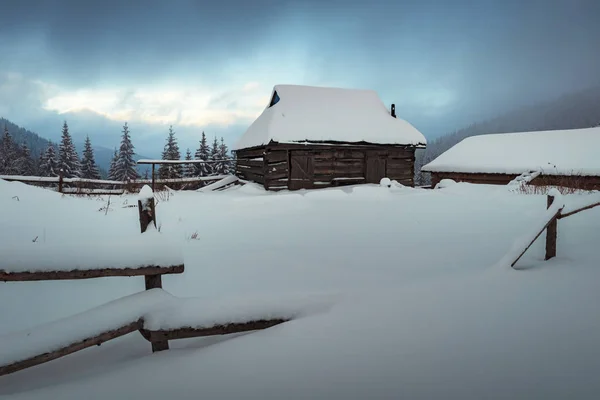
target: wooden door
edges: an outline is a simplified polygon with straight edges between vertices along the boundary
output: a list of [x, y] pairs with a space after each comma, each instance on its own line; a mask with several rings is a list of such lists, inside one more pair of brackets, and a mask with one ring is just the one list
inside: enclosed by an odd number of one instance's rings
[[292, 151], [290, 158], [290, 180], [289, 189], [293, 190], [309, 188], [313, 188], [314, 176], [314, 160], [312, 155], [302, 154], [296, 154]]
[[366, 163], [366, 183], [374, 183], [379, 184], [382, 178], [386, 177], [386, 160], [385, 156], [376, 154], [367, 154]]

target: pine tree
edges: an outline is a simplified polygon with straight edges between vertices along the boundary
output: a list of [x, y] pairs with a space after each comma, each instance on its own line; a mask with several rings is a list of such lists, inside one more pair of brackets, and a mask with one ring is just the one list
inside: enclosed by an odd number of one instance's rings
[[[194, 177], [196, 171], [195, 164], [185, 164], [183, 171], [184, 177]], [[184, 160], [189, 161], [193, 160], [191, 152], [189, 148], [188, 148], [186, 152], [186, 156]]]
[[219, 174], [228, 174], [232, 173], [231, 170], [231, 162], [229, 161], [231, 158], [229, 155], [229, 150], [227, 146], [224, 142], [223, 136], [221, 138], [221, 143], [219, 147], [219, 160], [222, 160], [217, 163], [218, 167], [217, 168]]
[[96, 164], [93, 150], [89, 136], [86, 136], [82, 160], [81, 177], [87, 179], [100, 179], [100, 174], [98, 168]]
[[48, 147], [46, 149], [40, 159], [39, 174], [45, 177], [54, 177], [59, 176], [59, 169], [57, 157], [54, 145], [53, 143], [49, 143]]
[[[164, 147], [162, 154], [162, 160], [180, 160], [180, 153], [176, 138], [172, 126], [170, 126], [168, 135], [167, 142]], [[161, 164], [159, 168], [158, 174], [160, 179], [174, 179], [181, 178], [183, 174], [183, 169], [181, 164]]]
[[217, 139], [216, 136], [215, 136], [210, 152], [209, 160], [213, 162], [210, 163], [210, 175], [216, 175], [220, 174], [219, 169], [220, 167], [217, 161], [216, 163], [215, 161], [219, 160], [220, 155], [219, 144]]
[[118, 153], [115, 147], [113, 156], [110, 163], [108, 174], [108, 179], [114, 181], [118, 180], [117, 177], [117, 171]]
[[[207, 143], [206, 135], [202, 131], [202, 136], [200, 142], [199, 148], [195, 151], [195, 159], [198, 160], [208, 161], [210, 153], [210, 149]], [[196, 176], [208, 176], [210, 173], [210, 165], [206, 163], [200, 163], [194, 164], [196, 171]]]
[[135, 153], [133, 144], [132, 144], [127, 123], [125, 123], [122, 132], [123, 134], [116, 164], [115, 178], [119, 181], [134, 180], [140, 178], [136, 168], [136, 163], [134, 160]]
[[6, 125], [5, 125], [3, 134], [2, 139], [0, 143], [0, 174], [10, 175], [14, 175], [18, 174], [17, 166], [17, 162], [18, 156], [17, 151], [11, 136]]
[[58, 159], [59, 165], [59, 173], [61, 168], [62, 170], [63, 177], [69, 178], [74, 177], [79, 177], [81, 173], [81, 166], [77, 152], [72, 140], [72, 138], [68, 130], [67, 122], [65, 121], [63, 125], [61, 140], [59, 147], [59, 155]]
[[24, 142], [18, 152], [18, 158], [16, 162], [16, 167], [19, 175], [26, 176], [32, 176], [36, 174], [36, 168], [35, 163], [30, 153], [29, 147]]

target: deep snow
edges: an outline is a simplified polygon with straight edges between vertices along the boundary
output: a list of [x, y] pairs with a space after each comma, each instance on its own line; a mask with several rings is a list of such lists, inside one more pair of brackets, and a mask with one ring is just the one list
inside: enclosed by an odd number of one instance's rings
[[[458, 183], [435, 191], [374, 185], [269, 194], [252, 184], [217, 193], [175, 192], [168, 197], [159, 194], [156, 208], [161, 234], [180, 244], [186, 266], [185, 274], [163, 277], [163, 287], [177, 297], [200, 297], [217, 302], [233, 298], [245, 299], [336, 298], [330, 308], [260, 332], [217, 338], [202, 338], [171, 342], [171, 351], [153, 354], [142, 336], [134, 334], [32, 369], [0, 378], [0, 393], [11, 399], [84, 398], [452, 398], [594, 398], [600, 390], [599, 316], [600, 290], [597, 245], [600, 238], [600, 207], [559, 221], [558, 258], [543, 262], [543, 234], [519, 262], [519, 271], [497, 264], [520, 237], [529, 232], [546, 212], [546, 196], [514, 194], [505, 187], [478, 186]], [[48, 244], [67, 243], [75, 247], [90, 241], [126, 241], [139, 234], [136, 208], [122, 208], [136, 202], [137, 196], [112, 196], [110, 210], [105, 216], [106, 199], [75, 198], [20, 184], [0, 181], [0, 239], [2, 254], [39, 236]], [[0, 283], [0, 335], [66, 317], [143, 289], [142, 277], [53, 282]], [[564, 195], [566, 205], [587, 202], [591, 196]]]

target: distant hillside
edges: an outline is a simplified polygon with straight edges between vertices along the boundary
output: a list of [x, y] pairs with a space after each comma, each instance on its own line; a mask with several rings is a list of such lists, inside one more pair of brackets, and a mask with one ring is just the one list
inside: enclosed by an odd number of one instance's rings
[[[36, 161], [39, 157], [40, 153], [48, 147], [50, 141], [33, 132], [19, 126], [4, 118], [0, 118], [0, 131], [2, 131], [6, 125], [14, 141], [19, 144], [26, 143], [30, 150], [32, 156]], [[106, 177], [114, 151], [114, 149], [110, 149], [105, 147], [93, 146], [96, 162], [100, 170], [102, 176]], [[81, 158], [84, 145], [83, 143], [76, 142], [75, 146]], [[139, 166], [138, 171], [143, 175], [145, 171], [150, 167], [146, 166]], [[152, 158], [145, 156], [136, 154], [133, 159], [137, 160], [145, 158]], [[116, 148], [120, 143], [115, 143]]]
[[515, 110], [490, 120], [477, 123], [433, 140], [428, 143], [426, 150], [417, 152], [415, 169], [416, 173], [415, 180], [416, 184], [429, 184], [429, 174], [425, 173], [421, 174], [421, 167], [428, 163], [453, 146], [467, 137], [485, 134], [518, 132], [585, 128], [600, 125], [600, 87], [593, 88], [563, 96], [553, 100]]

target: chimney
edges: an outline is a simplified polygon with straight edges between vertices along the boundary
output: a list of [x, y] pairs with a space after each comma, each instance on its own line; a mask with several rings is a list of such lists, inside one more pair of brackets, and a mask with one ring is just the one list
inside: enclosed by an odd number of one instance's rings
[[395, 104], [392, 104], [391, 107], [391, 116], [395, 118], [396, 118]]

